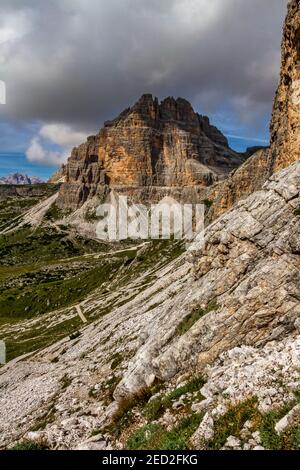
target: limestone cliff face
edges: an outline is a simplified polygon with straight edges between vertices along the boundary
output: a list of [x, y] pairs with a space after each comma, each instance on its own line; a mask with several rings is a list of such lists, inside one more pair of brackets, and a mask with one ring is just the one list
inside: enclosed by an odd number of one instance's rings
[[49, 179], [48, 182], [50, 184], [57, 184], [65, 182], [65, 165], [63, 164]]
[[280, 81], [274, 104], [273, 115], [271, 125], [271, 170], [273, 172], [285, 167], [300, 157], [300, 4], [299, 0], [289, 0], [288, 13], [285, 25], [282, 46], [282, 61]]
[[261, 149], [252, 156], [225, 180], [214, 185], [207, 190], [205, 198], [212, 203], [208, 215], [208, 219], [211, 221], [215, 219], [234, 206], [235, 203], [240, 200], [245, 198], [254, 192], [260, 190], [270, 175], [269, 157], [270, 151], [269, 149]]
[[183, 99], [167, 98], [160, 103], [150, 95], [143, 95], [133, 107], [125, 110], [117, 119], [105, 123], [99, 134], [88, 138], [87, 142], [74, 149], [67, 163], [60, 171], [58, 176], [65, 180], [58, 199], [58, 205], [63, 208], [76, 209], [88, 198], [104, 191], [104, 187], [117, 188], [174, 187], [200, 186], [207, 187], [227, 175], [242, 162], [242, 157], [229, 148], [227, 140], [220, 131], [211, 125], [208, 118], [195, 113], [190, 103]]
[[270, 129], [271, 133], [271, 150], [258, 151], [225, 181], [216, 184], [208, 191], [207, 198], [212, 201], [209, 217], [212, 220], [232, 207], [238, 201], [246, 197], [253, 192], [261, 189], [265, 181], [274, 173], [286, 167], [300, 158], [300, 0], [290, 0], [288, 6], [288, 13], [285, 22], [282, 45], [282, 60], [280, 80], [274, 103], [272, 120]]

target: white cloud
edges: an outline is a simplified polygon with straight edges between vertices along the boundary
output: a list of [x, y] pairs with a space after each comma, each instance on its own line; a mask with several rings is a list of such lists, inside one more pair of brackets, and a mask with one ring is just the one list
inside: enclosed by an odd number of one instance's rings
[[86, 139], [87, 135], [82, 132], [74, 131], [71, 127], [67, 125], [57, 124], [49, 124], [43, 126], [40, 131], [40, 135], [44, 138], [50, 141], [55, 144], [68, 148], [76, 146], [83, 142]]
[[[55, 165], [60, 165], [66, 161], [73, 147], [77, 146], [86, 140], [87, 135], [82, 132], [74, 131], [70, 126], [57, 124], [53, 124], [45, 125], [40, 129], [39, 134], [32, 139], [29, 147], [26, 152], [26, 156], [29, 161], [42, 164]], [[61, 147], [61, 151], [48, 150], [47, 147], [49, 144]]]
[[42, 145], [40, 137], [34, 137], [32, 140], [28, 149], [26, 152], [26, 158], [31, 162], [42, 164], [57, 165], [64, 163], [65, 157], [62, 153], [46, 150]]
[[231, 138], [235, 139], [249, 142], [250, 141], [257, 142], [259, 143], [268, 145], [269, 143], [269, 141], [264, 139], [250, 137], [237, 135], [227, 134], [226, 136], [230, 138]]
[[31, 13], [22, 11], [20, 12], [9, 13], [2, 16], [0, 23], [0, 45], [9, 42], [13, 42], [21, 38], [30, 31], [31, 27]]
[[177, 23], [183, 27], [188, 28], [188, 31], [185, 30], [185, 34], [187, 31], [189, 34], [197, 30], [206, 28], [219, 18], [220, 13], [222, 13], [223, 6], [224, 0], [210, 0], [209, 2], [206, 0], [181, 0], [173, 4], [176, 6], [174, 7]]
[[[286, 11], [287, 0], [114, 0], [52, 0], [48, 3], [37, 0], [1, 0], [0, 40], [9, 40], [5, 47], [1, 47], [0, 62], [4, 70], [2, 78], [6, 81], [10, 94], [5, 112], [9, 120], [39, 120], [45, 123], [60, 122], [92, 129], [133, 103], [143, 93], [151, 92], [162, 98], [169, 95], [182, 96], [192, 101], [200, 112], [211, 114], [224, 108], [224, 101], [248, 99], [247, 120], [257, 121], [257, 108], [263, 106], [263, 112], [270, 112], [278, 77], [280, 44], [283, 18]], [[19, 42], [12, 39], [19, 30], [23, 32], [30, 30]], [[234, 108], [238, 118], [244, 119], [244, 112]], [[199, 104], [195, 99], [203, 94]]]

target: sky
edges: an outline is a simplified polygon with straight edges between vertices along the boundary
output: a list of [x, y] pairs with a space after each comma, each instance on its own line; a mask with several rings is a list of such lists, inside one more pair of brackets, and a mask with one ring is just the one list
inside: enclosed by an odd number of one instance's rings
[[206, 114], [228, 137], [232, 147], [241, 152], [251, 145], [268, 145], [269, 123], [273, 100], [279, 77], [282, 28], [288, 0], [60, 0], [0, 0], [0, 79], [6, 84], [6, 104], [0, 104], [0, 176], [17, 170], [46, 179], [66, 160], [72, 148], [85, 140], [86, 136], [98, 132], [104, 121], [116, 117], [122, 110], [135, 103], [142, 93], [151, 93], [161, 99], [170, 96], [187, 98], [199, 114]]

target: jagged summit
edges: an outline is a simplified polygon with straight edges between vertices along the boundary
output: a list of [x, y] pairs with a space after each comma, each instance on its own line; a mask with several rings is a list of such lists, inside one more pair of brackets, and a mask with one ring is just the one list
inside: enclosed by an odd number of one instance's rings
[[154, 186], [166, 188], [199, 186], [206, 187], [223, 178], [243, 162], [243, 158], [229, 147], [226, 137], [215, 127], [211, 125], [208, 117], [200, 115], [194, 111], [192, 106], [186, 99], [169, 97], [160, 102], [150, 94], [144, 94], [132, 107], [125, 110], [115, 119], [105, 122], [104, 126], [96, 136], [90, 136], [85, 143], [74, 149], [68, 161], [52, 181], [64, 180], [57, 203], [60, 208], [77, 209], [89, 198], [102, 191], [104, 186], [115, 188], [145, 188]]
[[170, 96], [159, 102], [158, 98], [153, 96], [152, 94], [143, 94], [133, 107], [125, 109], [115, 120], [105, 122], [103, 126], [108, 127], [115, 124], [116, 125], [121, 121], [128, 118], [133, 118], [138, 114], [141, 120], [143, 118], [149, 123], [152, 119], [152, 125], [159, 128], [163, 123], [170, 122], [175, 122], [179, 125], [181, 124], [183, 129], [194, 130], [197, 134], [199, 126], [210, 139], [224, 147], [229, 147], [227, 138], [215, 127], [210, 124], [210, 120], [207, 116], [203, 116], [195, 112], [190, 102], [185, 99], [180, 97], [176, 99]]
[[22, 173], [17, 172], [4, 177], [0, 177], [0, 185], [28, 185], [39, 184], [43, 182], [40, 178], [33, 176], [31, 177], [26, 174], [22, 174]]

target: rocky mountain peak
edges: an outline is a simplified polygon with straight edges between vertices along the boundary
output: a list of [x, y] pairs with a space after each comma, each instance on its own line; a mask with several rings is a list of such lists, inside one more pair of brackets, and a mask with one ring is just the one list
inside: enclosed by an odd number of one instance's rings
[[29, 185], [38, 184], [42, 183], [42, 180], [37, 177], [34, 176], [30, 177], [26, 174], [22, 174], [22, 173], [17, 172], [4, 177], [0, 177], [0, 184], [5, 185]]
[[74, 149], [67, 163], [54, 178], [64, 182], [57, 203], [61, 209], [77, 209], [89, 198], [98, 193], [102, 193], [107, 188], [134, 188], [138, 190], [151, 187], [161, 188], [188, 187], [206, 187], [226, 176], [243, 161], [242, 156], [229, 148], [227, 139], [217, 128], [211, 125], [208, 117], [197, 114], [190, 103], [182, 98], [167, 97], [161, 102], [150, 94], [144, 94], [132, 107], [125, 110], [114, 120], [105, 122], [104, 126], [96, 136], [90, 136], [85, 143]]

